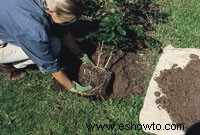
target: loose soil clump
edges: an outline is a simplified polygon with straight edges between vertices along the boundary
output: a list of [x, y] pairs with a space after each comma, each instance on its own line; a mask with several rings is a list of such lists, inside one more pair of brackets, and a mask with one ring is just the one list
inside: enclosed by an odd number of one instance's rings
[[200, 101], [200, 60], [198, 56], [193, 54], [190, 56], [191, 60], [183, 69], [175, 65], [170, 69], [169, 70], [165, 69], [166, 70], [161, 71], [160, 76], [155, 78], [156, 81], [163, 95], [161, 96], [160, 97], [158, 92], [154, 93], [157, 98], [156, 102], [161, 108], [166, 110], [168, 113], [171, 119], [174, 123], [180, 124], [184, 124], [184, 130], [186, 130], [191, 126], [196, 123], [200, 121], [200, 107], [199, 109]]

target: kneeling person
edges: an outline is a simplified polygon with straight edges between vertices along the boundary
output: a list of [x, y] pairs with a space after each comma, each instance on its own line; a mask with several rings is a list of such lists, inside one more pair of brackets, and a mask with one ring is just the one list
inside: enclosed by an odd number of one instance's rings
[[[67, 31], [62, 32], [57, 35], [53, 32], [52, 28], [56, 25], [65, 25], [74, 22], [80, 14], [79, 9], [82, 4], [81, 0], [75, 0], [77, 1], [69, 0], [28, 0], [30, 1], [19, 0], [15, 1], [1, 0], [0, 3], [0, 19], [1, 17], [0, 26], [0, 73], [4, 75], [11, 80], [18, 80], [22, 79], [26, 76], [26, 72], [21, 69], [31, 64], [37, 64], [37, 65], [42, 73], [51, 73], [56, 80], [63, 85], [66, 89], [80, 94], [83, 92], [91, 89], [91, 86], [82, 87], [77, 82], [71, 81], [65, 73], [61, 69], [57, 60], [56, 56], [59, 52], [61, 47], [61, 42], [65, 45], [76, 55], [81, 54], [81, 50], [75, 42], [71, 33]], [[83, 61], [84, 60], [89, 63], [91, 62], [85, 53]]]

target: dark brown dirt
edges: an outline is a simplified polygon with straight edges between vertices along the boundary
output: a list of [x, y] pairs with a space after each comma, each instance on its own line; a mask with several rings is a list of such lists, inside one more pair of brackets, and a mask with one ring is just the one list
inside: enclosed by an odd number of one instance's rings
[[115, 74], [115, 79], [113, 87], [113, 91], [111, 95], [111, 98], [120, 97], [126, 96], [132, 94], [141, 94], [144, 90], [144, 80], [146, 79], [146, 75], [149, 69], [148, 64], [145, 60], [144, 61], [143, 55], [141, 55], [133, 53], [128, 53], [125, 57], [111, 68], [111, 69]]
[[160, 97], [161, 93], [157, 91], [154, 93], [156, 97]]
[[171, 120], [175, 123], [184, 124], [185, 126], [185, 130], [187, 129], [195, 123], [199, 122], [200, 120], [200, 106], [199, 108], [200, 102], [200, 59], [195, 55], [193, 54], [190, 56], [191, 60], [183, 69], [179, 67], [177, 67], [177, 65], [173, 66], [171, 69], [162, 71], [161, 72], [160, 76], [156, 78], [155, 79], [161, 89], [161, 90], [164, 95], [165, 96], [159, 97], [156, 101], [156, 102], [159, 106], [160, 107], [166, 110], [170, 116]]

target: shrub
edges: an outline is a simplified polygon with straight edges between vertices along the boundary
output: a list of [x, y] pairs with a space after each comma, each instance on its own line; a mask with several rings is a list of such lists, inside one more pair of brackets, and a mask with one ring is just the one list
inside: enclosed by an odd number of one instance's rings
[[[134, 44], [133, 41], [140, 39], [144, 40], [143, 41], [147, 39], [146, 36], [145, 31], [147, 31], [150, 27], [151, 20], [154, 14], [156, 8], [155, 7], [152, 0], [84, 0], [84, 2], [86, 6], [84, 11], [84, 16], [86, 16], [88, 20], [92, 21], [96, 21], [99, 22], [99, 26], [96, 30], [91, 32], [87, 35], [86, 34], [85, 39], [89, 39], [98, 42], [103, 43], [107, 45], [113, 46], [118, 49], [123, 47], [132, 48]], [[129, 42], [133, 42], [130, 45]]]

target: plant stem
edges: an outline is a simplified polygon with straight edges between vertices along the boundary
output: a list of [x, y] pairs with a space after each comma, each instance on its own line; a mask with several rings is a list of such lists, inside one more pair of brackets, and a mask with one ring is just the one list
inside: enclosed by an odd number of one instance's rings
[[97, 63], [97, 67], [99, 67], [100, 60], [101, 56], [103, 53], [102, 54], [103, 46], [104, 42], [103, 41], [100, 43], [102, 44], [98, 43], [100, 47], [101, 45], [100, 51], [102, 52], [99, 52]]
[[109, 57], [107, 61], [105, 67], [104, 65], [104, 69], [106, 69], [113, 55], [113, 53], [114, 47], [113, 47]]
[[107, 62], [105, 66], [103, 67], [106, 69], [112, 57], [112, 53], [109, 57]]

